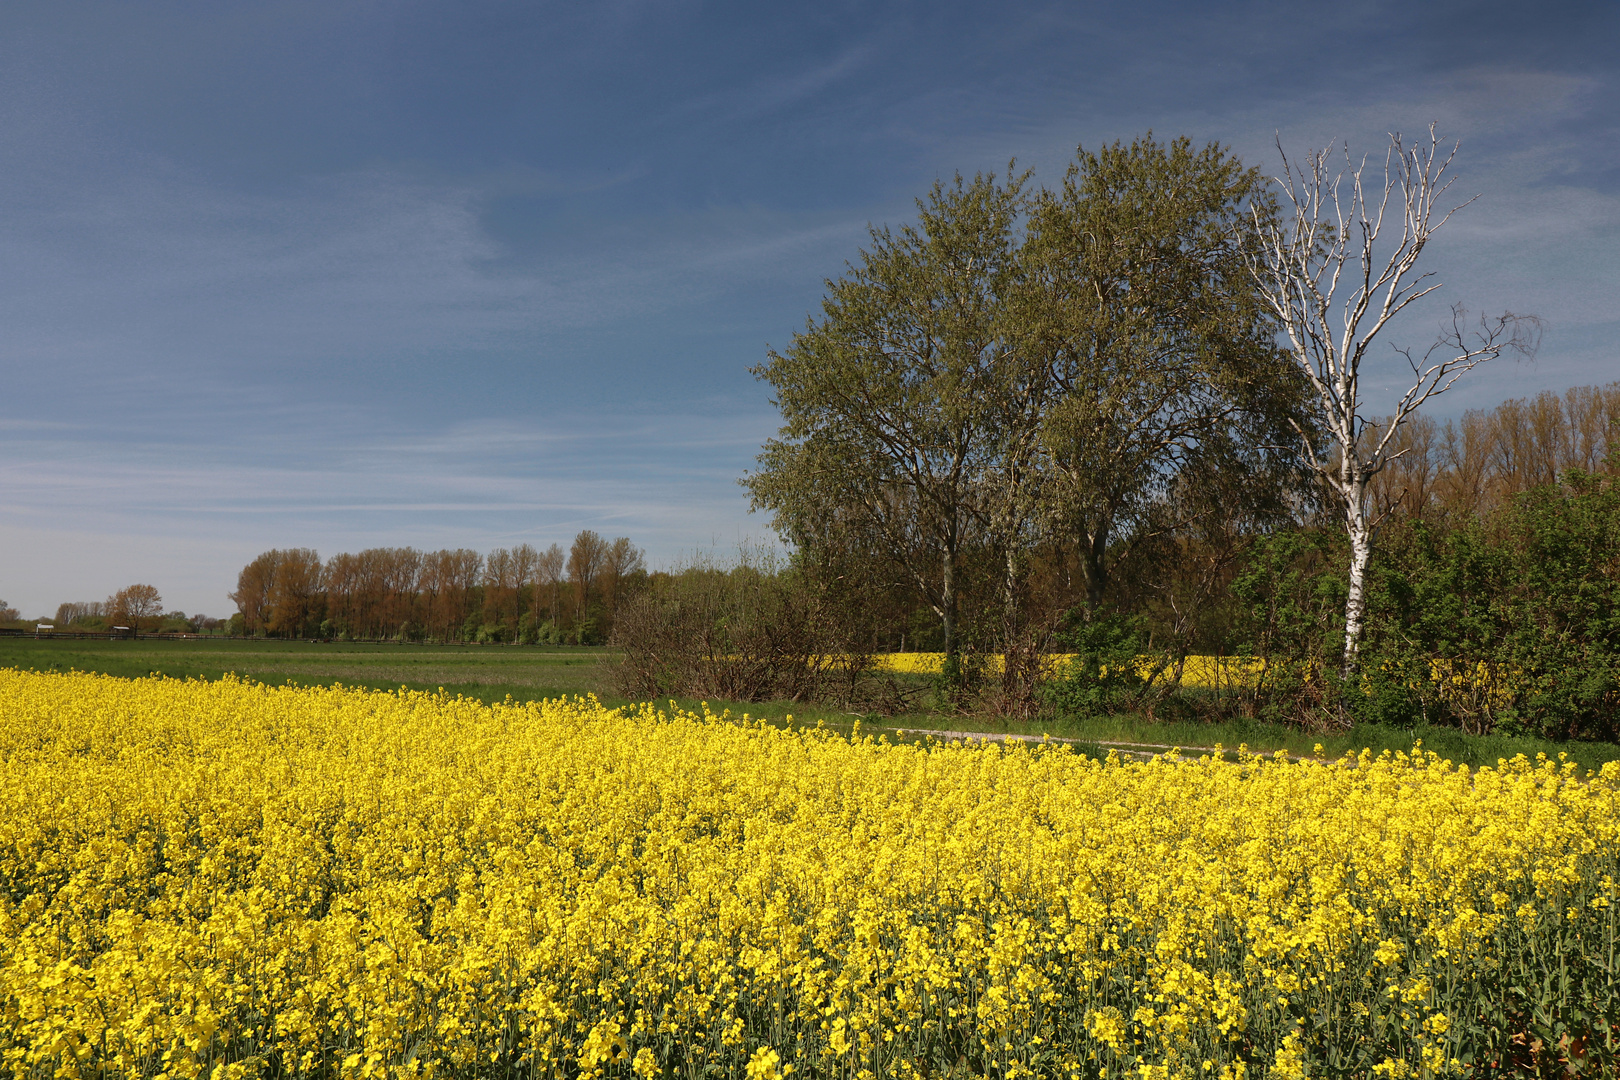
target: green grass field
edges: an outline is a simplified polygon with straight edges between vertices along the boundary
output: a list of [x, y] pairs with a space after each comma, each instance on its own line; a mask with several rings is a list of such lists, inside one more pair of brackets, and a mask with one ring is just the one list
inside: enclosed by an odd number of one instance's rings
[[611, 651], [598, 648], [412, 645], [225, 639], [58, 640], [25, 638], [0, 638], [0, 666], [62, 671], [77, 670], [132, 677], [156, 673], [178, 678], [216, 679], [227, 673], [269, 684], [328, 685], [334, 683], [380, 689], [444, 690], [497, 702], [508, 695], [520, 700], [609, 691]]
[[[442, 690], [490, 702], [595, 694], [608, 706], [628, 703], [615, 690], [613, 672], [617, 651], [598, 647], [419, 645], [223, 639], [60, 640], [0, 637], [0, 667], [64, 671], [79, 670], [136, 678], [155, 673], [177, 678], [216, 679], [228, 673], [268, 684], [343, 685], [385, 690]], [[1473, 737], [1445, 727], [1416, 730], [1362, 726], [1348, 734], [1319, 735], [1274, 725], [1237, 720], [1220, 723], [1158, 723], [1136, 715], [1020, 722], [993, 717], [920, 711], [897, 716], [863, 716], [833, 707], [790, 702], [749, 703], [709, 701], [709, 707], [776, 723], [886, 733], [948, 730], [1038, 737], [1044, 734], [1076, 741], [1076, 750], [1102, 755], [1113, 744], [1198, 747], [1247, 745], [1251, 750], [1309, 755], [1319, 743], [1330, 758], [1364, 749], [1410, 750], [1415, 740], [1456, 762], [1479, 766], [1518, 754], [1567, 754], [1587, 769], [1620, 759], [1620, 746], [1606, 743], [1566, 743], [1498, 736]], [[678, 706], [696, 710], [703, 702], [679, 699]]]

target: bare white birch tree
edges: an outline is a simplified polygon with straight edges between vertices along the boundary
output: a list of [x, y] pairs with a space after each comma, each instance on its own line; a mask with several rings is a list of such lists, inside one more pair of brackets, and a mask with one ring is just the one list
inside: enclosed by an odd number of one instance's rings
[[1448, 174], [1458, 146], [1442, 147], [1431, 123], [1427, 142], [1406, 146], [1398, 133], [1391, 135], [1380, 188], [1366, 161], [1352, 162], [1346, 147], [1344, 168], [1333, 172], [1333, 150], [1314, 151], [1298, 166], [1283, 153], [1283, 176], [1273, 179], [1286, 198], [1285, 213], [1272, 222], [1259, 222], [1264, 240], [1250, 267], [1286, 340], [1286, 348], [1315, 391], [1306, 409], [1315, 416], [1315, 433], [1296, 423], [1310, 465], [1321, 475], [1343, 515], [1351, 550], [1342, 671], [1347, 678], [1356, 672], [1366, 612], [1365, 574], [1378, 524], [1369, 505], [1369, 482], [1399, 454], [1393, 446], [1397, 430], [1428, 400], [1446, 391], [1465, 373], [1508, 350], [1532, 355], [1540, 328], [1536, 318], [1508, 313], [1468, 326], [1463, 307], [1453, 306], [1449, 325], [1420, 359], [1407, 349], [1395, 349], [1411, 369], [1406, 391], [1374, 422], [1363, 416], [1362, 367], [1374, 338], [1405, 308], [1441, 287], [1431, 271], [1418, 272], [1418, 261], [1431, 236], [1473, 198], [1445, 208], [1445, 196], [1455, 177]]

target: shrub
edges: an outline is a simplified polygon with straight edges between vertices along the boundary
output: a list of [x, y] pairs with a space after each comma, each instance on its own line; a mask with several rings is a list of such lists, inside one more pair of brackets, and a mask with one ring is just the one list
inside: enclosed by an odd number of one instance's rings
[[810, 575], [759, 553], [745, 551], [736, 566], [723, 568], [702, 560], [652, 582], [646, 590], [621, 603], [615, 623], [615, 643], [624, 650], [617, 672], [620, 691], [631, 697], [689, 696], [748, 701], [773, 700], [851, 699], [871, 667], [870, 651], [862, 646], [837, 600]]
[[1368, 675], [1406, 689], [1412, 708], [1430, 722], [1456, 725], [1472, 733], [1500, 732], [1549, 738], [1613, 738], [1620, 730], [1620, 493], [1613, 478], [1571, 471], [1561, 484], [1532, 490], [1486, 518], [1437, 527], [1418, 521], [1391, 532], [1376, 568], [1369, 626]]
[[1074, 656], [1043, 688], [1046, 703], [1061, 713], [1086, 716], [1111, 714], [1135, 705], [1148, 685], [1147, 674], [1142, 671], [1139, 659], [1147, 644], [1142, 618], [1125, 615], [1106, 615], [1077, 609], [1067, 617], [1065, 628], [1056, 636], [1060, 644]]

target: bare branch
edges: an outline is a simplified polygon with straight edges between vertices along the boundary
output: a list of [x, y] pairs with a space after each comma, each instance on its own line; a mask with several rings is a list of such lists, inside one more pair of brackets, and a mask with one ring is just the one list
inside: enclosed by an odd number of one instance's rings
[[1535, 317], [1506, 313], [1468, 330], [1464, 308], [1453, 306], [1451, 323], [1420, 361], [1401, 348], [1413, 378], [1371, 439], [1364, 438], [1360, 370], [1372, 343], [1400, 313], [1442, 287], [1431, 271], [1420, 271], [1417, 264], [1431, 237], [1477, 195], [1440, 210], [1455, 178], [1450, 171], [1459, 146], [1443, 147], [1432, 123], [1426, 140], [1407, 145], [1399, 133], [1391, 133], [1380, 188], [1374, 188], [1366, 157], [1354, 160], [1345, 146], [1343, 168], [1330, 172], [1330, 150], [1314, 151], [1296, 165], [1277, 144], [1284, 168], [1274, 182], [1292, 213], [1273, 223], [1256, 216], [1262, 248], [1249, 264], [1290, 355], [1312, 390], [1309, 406], [1336, 453], [1323, 455], [1300, 424], [1296, 426], [1310, 464], [1337, 495], [1352, 548], [1350, 594], [1346, 610], [1345, 675], [1354, 673], [1364, 609], [1363, 575], [1379, 520], [1369, 517], [1368, 481], [1400, 455], [1390, 451], [1399, 427], [1430, 399], [1446, 392], [1466, 373], [1506, 352], [1532, 357], [1542, 328]]

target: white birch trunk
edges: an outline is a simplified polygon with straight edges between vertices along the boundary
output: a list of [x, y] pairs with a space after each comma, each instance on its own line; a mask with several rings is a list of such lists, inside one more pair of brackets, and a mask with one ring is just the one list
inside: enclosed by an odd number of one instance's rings
[[[1410, 367], [1410, 380], [1386, 419], [1375, 428], [1365, 426], [1360, 367], [1374, 338], [1402, 311], [1441, 286], [1416, 265], [1432, 234], [1469, 200], [1446, 211], [1437, 205], [1452, 182], [1446, 175], [1456, 148], [1443, 155], [1432, 124], [1427, 145], [1406, 146], [1395, 133], [1386, 157], [1382, 190], [1364, 185], [1365, 158], [1359, 165], [1346, 156], [1346, 170], [1336, 175], [1329, 170], [1329, 151], [1313, 152], [1298, 169], [1284, 157], [1284, 175], [1275, 180], [1292, 213], [1274, 220], [1255, 210], [1261, 249], [1249, 265], [1280, 328], [1284, 348], [1312, 389], [1306, 407], [1323, 444], [1319, 446], [1305, 424], [1298, 427], [1307, 460], [1342, 500], [1351, 553], [1342, 672], [1347, 679], [1356, 674], [1366, 615], [1365, 576], [1377, 523], [1369, 518], [1366, 496], [1369, 479], [1400, 454], [1391, 447], [1399, 427], [1430, 399], [1448, 390], [1462, 375], [1507, 350], [1533, 355], [1539, 324], [1534, 317], [1509, 314], [1482, 320], [1477, 333], [1469, 336], [1461, 306], [1453, 308], [1452, 326], [1419, 361], [1408, 349], [1397, 350]], [[1396, 233], [1391, 247], [1379, 237], [1387, 222]]]
[[1351, 556], [1345, 614], [1345, 634], [1342, 670], [1343, 679], [1349, 680], [1358, 672], [1359, 648], [1365, 624], [1366, 614], [1365, 576], [1372, 548], [1373, 529], [1367, 515], [1365, 496], [1367, 481], [1363, 479], [1356, 484], [1356, 490], [1345, 493], [1347, 504], [1347, 529], [1351, 550]]

